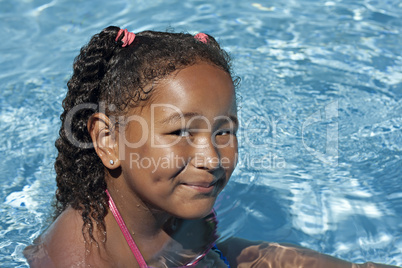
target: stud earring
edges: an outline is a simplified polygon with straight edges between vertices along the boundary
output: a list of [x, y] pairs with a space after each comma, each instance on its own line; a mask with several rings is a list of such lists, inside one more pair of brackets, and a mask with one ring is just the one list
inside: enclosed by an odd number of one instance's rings
[[113, 162], [115, 161], [111, 160], [108, 162], [112, 165], [115, 163]]

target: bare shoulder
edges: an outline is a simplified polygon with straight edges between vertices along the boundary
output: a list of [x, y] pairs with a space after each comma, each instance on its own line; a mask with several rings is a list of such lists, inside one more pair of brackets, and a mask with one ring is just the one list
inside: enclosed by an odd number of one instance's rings
[[[71, 208], [67, 208], [50, 226], [43, 234], [34, 241], [33, 245], [28, 246], [24, 251], [24, 254], [28, 261], [31, 267], [86, 267], [90, 266], [91, 259], [100, 259], [95, 257], [89, 259], [87, 254], [88, 246], [84, 239], [82, 232], [83, 221], [79, 212]], [[91, 255], [97, 255], [96, 251], [91, 250]]]

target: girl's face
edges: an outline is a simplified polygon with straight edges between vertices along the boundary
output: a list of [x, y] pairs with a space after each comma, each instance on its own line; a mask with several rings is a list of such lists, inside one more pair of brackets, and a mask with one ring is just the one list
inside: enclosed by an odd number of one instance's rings
[[121, 193], [126, 193], [153, 209], [161, 210], [178, 217], [190, 219], [203, 217], [210, 212], [217, 197], [228, 181], [235, 167], [237, 158], [237, 142], [236, 133], [238, 126], [234, 87], [230, 76], [224, 71], [215, 66], [204, 63], [200, 63], [175, 72], [158, 83], [153, 90], [151, 99], [145, 107], [134, 108], [128, 120], [125, 131], [121, 131], [119, 139], [119, 149], [124, 180]]

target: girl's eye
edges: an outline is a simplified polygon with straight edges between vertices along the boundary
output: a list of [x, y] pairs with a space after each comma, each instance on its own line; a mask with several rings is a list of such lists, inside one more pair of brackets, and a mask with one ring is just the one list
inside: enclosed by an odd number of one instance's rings
[[169, 134], [174, 135], [184, 137], [190, 136], [190, 132], [188, 130], [184, 129], [181, 129], [174, 131]]
[[231, 130], [221, 130], [217, 131], [216, 135], [222, 135], [220, 136], [230, 135], [234, 134], [235, 136], [235, 132]]

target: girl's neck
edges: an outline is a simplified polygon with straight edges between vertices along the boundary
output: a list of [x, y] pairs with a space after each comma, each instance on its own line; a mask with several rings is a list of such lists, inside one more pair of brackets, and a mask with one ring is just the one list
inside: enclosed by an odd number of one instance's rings
[[[168, 233], [164, 230], [166, 227], [172, 220], [167, 220], [173, 218], [169, 214], [154, 210], [151, 209], [137, 198], [132, 198], [134, 195], [128, 195], [121, 191], [113, 191], [113, 187], [109, 187], [108, 191], [114, 202], [127, 228], [137, 247], [139, 248], [144, 259], [150, 259], [159, 252], [161, 251], [164, 246], [171, 239]], [[110, 210], [105, 220], [107, 225], [108, 242], [112, 242], [110, 245], [114, 244], [125, 245], [124, 238], [127, 242], [127, 239], [120, 230], [116, 220]], [[106, 247], [110, 249], [112, 247]]]
[[110, 187], [109, 192], [113, 199], [128, 229], [133, 236], [140, 238], [156, 238], [166, 231], [163, 230], [170, 228], [170, 223], [174, 224], [175, 221], [173, 216], [166, 212], [154, 209], [137, 197], [132, 195], [128, 195], [121, 191], [114, 191], [113, 187]]
[[[213, 244], [217, 237], [216, 232], [216, 221], [214, 215], [206, 219], [185, 220], [177, 218], [166, 212], [153, 208], [127, 189], [118, 185], [108, 184], [108, 190], [122, 218], [135, 243], [140, 250], [142, 255], [146, 261], [155, 261], [158, 256], [164, 256], [168, 259], [175, 258], [186, 263], [186, 260], [191, 260], [210, 248]], [[112, 226], [114, 232], [120, 233], [112, 238], [116, 244], [127, 244], [123, 242], [124, 238], [112, 213], [108, 213], [107, 218], [107, 224]], [[110, 232], [107, 225], [108, 240]], [[177, 255], [181, 250], [184, 255]], [[113, 182], [118, 184], [118, 179]]]

